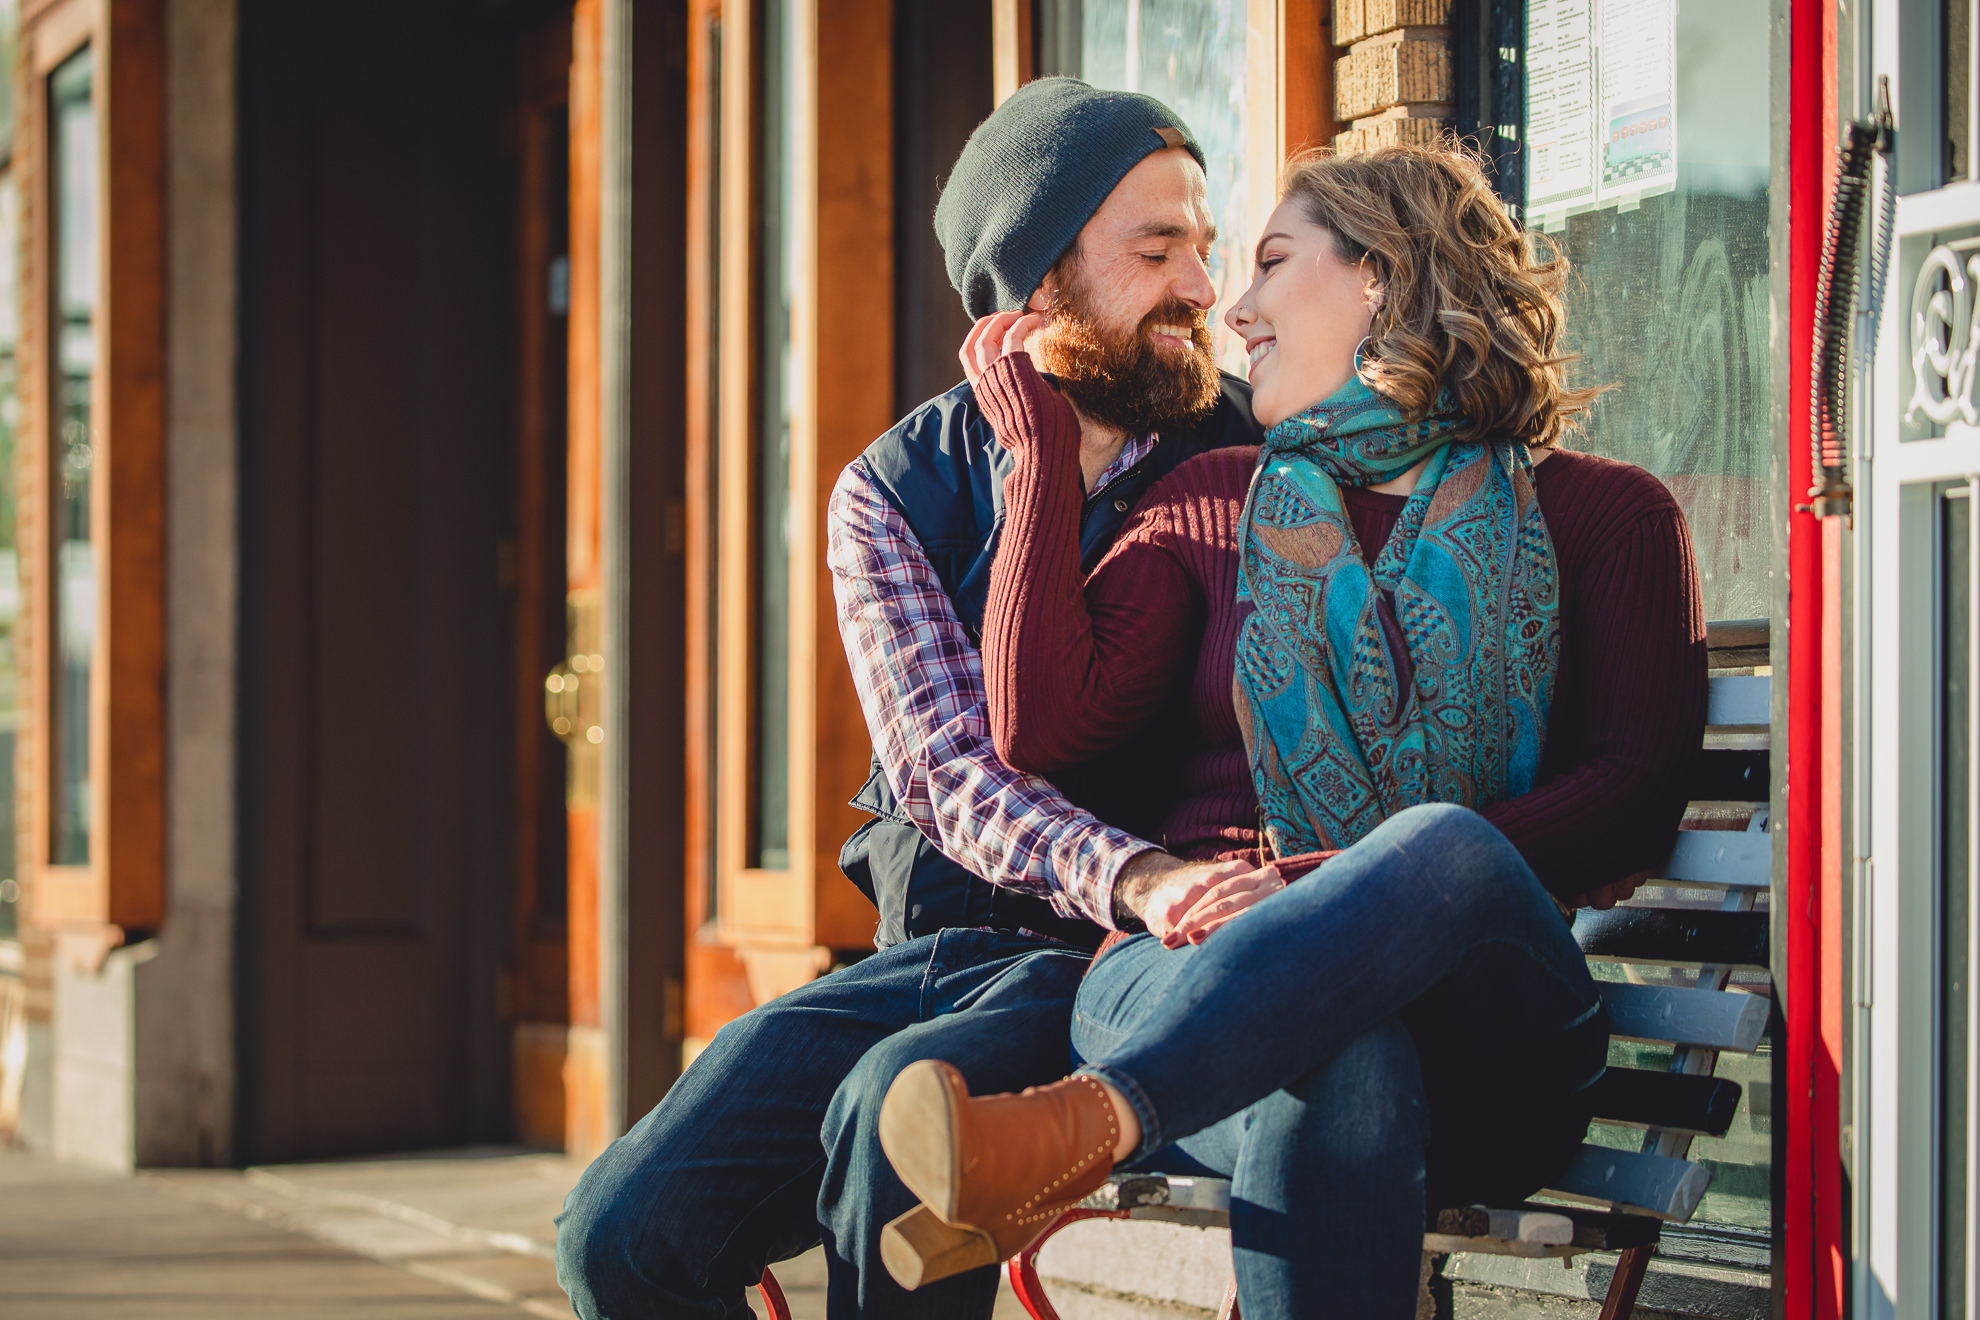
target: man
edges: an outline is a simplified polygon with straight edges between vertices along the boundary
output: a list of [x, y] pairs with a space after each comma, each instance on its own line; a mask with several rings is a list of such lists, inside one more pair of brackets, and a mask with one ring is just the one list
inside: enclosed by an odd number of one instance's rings
[[[880, 1266], [879, 1230], [916, 1204], [880, 1153], [874, 1126], [887, 1085], [909, 1062], [938, 1056], [958, 1065], [975, 1090], [1014, 1090], [1066, 1072], [1072, 993], [1105, 930], [1137, 920], [1161, 930], [1239, 864], [1181, 863], [1121, 826], [1152, 818], [1160, 805], [1147, 754], [1079, 768], [1054, 783], [1014, 772], [997, 758], [989, 733], [977, 639], [1010, 463], [965, 384], [916, 410], [845, 470], [831, 498], [827, 530], [842, 633], [875, 748], [875, 772], [855, 802], [876, 818], [848, 841], [840, 863], [881, 910], [876, 954], [750, 1012], [720, 1032], [659, 1106], [588, 1168], [559, 1221], [559, 1278], [582, 1317], [735, 1317], [766, 1265], [827, 1243], [832, 1316], [988, 1317], [996, 1291], [995, 1269], [976, 1270], [909, 1295]], [[974, 132], [945, 188], [935, 219], [951, 279], [979, 324], [964, 352], [1033, 312], [1028, 345], [1078, 410], [1087, 489], [1081, 547], [1096, 562], [1148, 485], [1195, 452], [1256, 439], [1244, 386], [1214, 370], [1206, 321], [1216, 295], [1204, 264], [1213, 238], [1200, 149], [1177, 116], [1153, 99], [1051, 78], [1023, 87]]]

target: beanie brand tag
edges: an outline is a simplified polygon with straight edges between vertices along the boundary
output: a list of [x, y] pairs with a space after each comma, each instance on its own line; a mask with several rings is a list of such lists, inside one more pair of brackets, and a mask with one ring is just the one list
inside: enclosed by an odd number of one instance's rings
[[1176, 127], [1164, 126], [1157, 127], [1152, 130], [1168, 148], [1182, 148], [1185, 144], [1185, 136]]

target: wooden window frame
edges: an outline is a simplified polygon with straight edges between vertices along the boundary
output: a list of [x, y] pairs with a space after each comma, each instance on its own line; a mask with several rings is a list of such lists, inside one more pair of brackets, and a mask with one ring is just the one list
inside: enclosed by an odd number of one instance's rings
[[[824, 507], [841, 468], [893, 423], [892, 10], [886, 0], [846, 0], [833, 6], [830, 23], [820, 23], [818, 0], [791, 0], [797, 7], [791, 102], [796, 106], [791, 221], [796, 237], [793, 269], [790, 494], [789, 869], [773, 871], [746, 866], [752, 769], [751, 686], [735, 680], [720, 684], [713, 739], [715, 917], [707, 928], [713, 939], [739, 950], [756, 1000], [803, 982], [829, 963], [831, 950], [871, 945], [873, 909], [837, 870], [838, 847], [862, 817], [846, 804], [864, 779], [871, 746], [838, 639], [824, 548]], [[751, 649], [758, 378], [759, 28], [759, 0], [723, 0], [720, 261], [715, 293], [721, 307], [717, 434], [691, 451], [691, 464], [706, 464], [709, 445], [720, 445], [719, 532], [703, 541], [713, 560], [715, 655], [724, 675], [746, 674]], [[822, 334], [822, 308], [858, 318], [857, 328]], [[690, 720], [708, 692], [690, 682]]]
[[[1260, 227], [1275, 205], [1279, 181], [1286, 159], [1304, 149], [1330, 146], [1339, 128], [1334, 116], [1334, 62], [1331, 0], [1248, 0], [1247, 89], [1247, 212]], [[1036, 75], [1036, 0], [993, 0], [993, 94], [997, 104]]]
[[[720, 868], [717, 778], [722, 768], [717, 701], [724, 688], [719, 620], [721, 553], [718, 479], [727, 464], [717, 460], [721, 387], [716, 370], [727, 358], [719, 329], [726, 325], [717, 257], [726, 261], [735, 243], [722, 240], [718, 183], [730, 165], [716, 160], [725, 140], [718, 99], [728, 80], [718, 63], [727, 44], [729, 15], [722, 0], [691, 0], [688, 19], [687, 74], [688, 135], [686, 315], [686, 401], [685, 602], [687, 617], [685, 734], [686, 738], [685, 903], [685, 1032], [690, 1052], [754, 1004], [745, 969], [718, 926]], [[723, 47], [713, 40], [720, 24]]]
[[[28, 920], [101, 957], [110, 948], [157, 929], [165, 918], [164, 267], [164, 17], [162, 0], [54, 0], [23, 5], [21, 40], [25, 76], [15, 154], [27, 248], [23, 269], [21, 485], [18, 507], [28, 636], [23, 676], [33, 737], [28, 759]], [[91, 500], [92, 538], [98, 546], [98, 616], [91, 672], [91, 780], [94, 796], [88, 865], [51, 864], [52, 592], [52, 316], [49, 292], [50, 232], [48, 78], [59, 65], [87, 45], [98, 53], [92, 93], [100, 125], [98, 367], [91, 387], [92, 447], [97, 455]]]

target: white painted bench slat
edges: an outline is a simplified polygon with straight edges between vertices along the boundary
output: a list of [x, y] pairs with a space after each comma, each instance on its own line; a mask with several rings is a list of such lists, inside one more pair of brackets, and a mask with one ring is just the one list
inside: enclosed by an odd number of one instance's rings
[[1762, 675], [1720, 675], [1709, 679], [1706, 721], [1708, 726], [1768, 726], [1771, 718], [1771, 677]]
[[1612, 1036], [1636, 1041], [1703, 1047], [1722, 1051], [1753, 1053], [1765, 1032], [1770, 1002], [1763, 996], [1687, 988], [1602, 982], [1597, 986], [1609, 1009]]
[[1764, 890], [1771, 884], [1772, 837], [1763, 831], [1719, 830], [1681, 830], [1674, 847], [1656, 879], [1658, 883], [1699, 887]]
[[1609, 1204], [1620, 1210], [1652, 1215], [1663, 1220], [1682, 1222], [1690, 1218], [1711, 1181], [1710, 1170], [1684, 1159], [1584, 1144], [1564, 1174], [1547, 1190], [1547, 1194], [1595, 1204]]

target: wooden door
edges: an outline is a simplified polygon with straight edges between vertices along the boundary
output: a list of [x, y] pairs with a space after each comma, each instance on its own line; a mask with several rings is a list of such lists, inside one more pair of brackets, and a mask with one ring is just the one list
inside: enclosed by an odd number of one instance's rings
[[567, 617], [566, 515], [571, 287], [571, 13], [561, 10], [517, 39], [514, 144], [517, 184], [516, 316], [517, 320], [516, 504], [512, 562], [515, 619], [513, 687], [516, 881], [510, 981], [516, 1138], [529, 1145], [562, 1146], [566, 1136], [565, 1069], [569, 1020], [568, 893], [569, 847], [590, 842], [570, 829], [566, 803], [570, 761], [565, 745], [580, 729], [580, 673], [574, 672]]
[[275, 1160], [508, 1139], [510, 1075], [497, 991], [513, 906], [512, 615], [502, 576], [514, 470], [513, 191], [501, 126], [516, 86], [513, 35], [465, 20], [456, 8], [356, 0], [332, 5], [241, 7], [241, 450], [240, 751], [243, 1158]]

